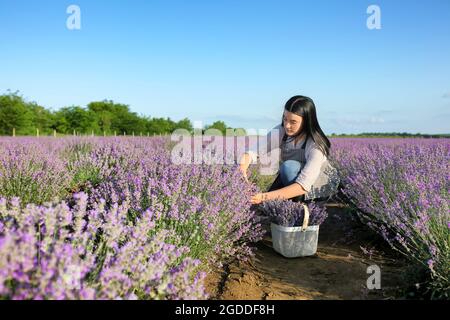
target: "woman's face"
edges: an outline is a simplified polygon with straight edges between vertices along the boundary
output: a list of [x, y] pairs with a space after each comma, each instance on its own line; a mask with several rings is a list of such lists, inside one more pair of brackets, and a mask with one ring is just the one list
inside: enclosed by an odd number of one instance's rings
[[300, 116], [285, 110], [283, 116], [283, 124], [287, 135], [290, 136], [296, 135], [301, 129], [303, 121], [303, 117]]

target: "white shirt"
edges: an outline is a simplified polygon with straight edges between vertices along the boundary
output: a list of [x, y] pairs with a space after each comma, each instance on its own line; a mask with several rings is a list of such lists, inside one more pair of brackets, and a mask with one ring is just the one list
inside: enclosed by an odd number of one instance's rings
[[[318, 147], [311, 137], [309, 137], [305, 147], [305, 155], [306, 161], [295, 181], [303, 187], [305, 191], [310, 192], [312, 186], [316, 181], [328, 161], [326, 156]], [[251, 140], [248, 150], [246, 152], [251, 156], [252, 162], [250, 163], [257, 163], [257, 158], [263, 154], [268, 153], [274, 150], [279, 149], [285, 132], [284, 127], [279, 124], [270, 130], [266, 136]], [[287, 160], [293, 160], [300, 161], [299, 156], [301, 147], [303, 144], [305, 138], [301, 139], [295, 146], [293, 139], [289, 137], [286, 142], [286, 147], [289, 150], [287, 158], [280, 160], [283, 162]], [[258, 148], [258, 140], [259, 142], [259, 151]]]

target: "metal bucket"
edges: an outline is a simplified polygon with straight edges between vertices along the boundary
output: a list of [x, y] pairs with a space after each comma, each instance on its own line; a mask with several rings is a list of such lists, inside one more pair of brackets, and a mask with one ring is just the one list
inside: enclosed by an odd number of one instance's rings
[[304, 204], [304, 218], [303, 225], [299, 227], [286, 227], [271, 223], [272, 244], [275, 251], [288, 258], [311, 256], [315, 254], [317, 250], [319, 227], [318, 225], [314, 226], [308, 226], [309, 218], [309, 208]]

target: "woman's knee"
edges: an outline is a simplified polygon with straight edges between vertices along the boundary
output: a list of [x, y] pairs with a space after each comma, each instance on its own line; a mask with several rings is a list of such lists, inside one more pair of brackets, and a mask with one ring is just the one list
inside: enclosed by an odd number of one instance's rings
[[298, 175], [300, 170], [301, 166], [300, 162], [293, 160], [287, 160], [282, 163], [280, 167], [280, 177], [282, 181], [285, 186], [292, 183]]

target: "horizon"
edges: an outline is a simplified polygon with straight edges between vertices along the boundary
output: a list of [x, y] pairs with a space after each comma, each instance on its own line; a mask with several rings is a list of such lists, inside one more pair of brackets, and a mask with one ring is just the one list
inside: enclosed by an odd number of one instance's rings
[[[382, 132], [373, 132], [364, 131], [356, 133], [335, 133], [337, 132], [325, 133], [327, 137], [335, 135], [337, 136], [342, 135], [361, 135], [368, 134], [366, 135], [380, 134], [380, 135], [384, 134], [388, 136], [391, 135], [400, 135], [405, 133], [412, 135], [450, 135], [450, 132], [433, 133], [419, 132], [399, 132], [392, 131], [390, 132], [386, 131]], [[34, 100], [28, 100], [19, 92], [8, 92], [6, 93], [0, 93], [0, 95], [11, 93], [16, 94], [20, 96], [25, 99], [25, 102], [32, 103], [42, 106], [46, 108], [52, 112], [59, 110], [61, 108], [52, 109], [45, 106]], [[234, 129], [255, 130], [259, 133], [259, 130], [269, 130], [266, 128], [253, 128], [231, 127], [228, 123], [224, 121], [228, 128]], [[214, 123], [205, 123], [203, 122], [199, 123], [188, 118], [191, 122], [194, 128], [198, 128], [198, 124], [202, 124], [202, 129], [205, 130], [208, 125], [212, 125]], [[90, 136], [92, 133], [87, 132], [80, 135]], [[130, 112], [134, 112], [131, 106], [125, 103], [124, 104], [130, 107]], [[175, 121], [169, 117], [157, 117], [160, 118], [169, 119]], [[77, 106], [83, 108], [87, 110], [87, 106]], [[111, 101], [113, 100], [105, 99], [101, 101]], [[66, 107], [71, 107], [77, 105], [67, 105]], [[139, 114], [137, 115], [141, 117], [147, 115]], [[224, 120], [218, 119], [216, 121], [222, 121]], [[109, 133], [108, 136], [112, 135], [112, 133]], [[116, 104], [118, 102], [112, 101]], [[96, 102], [95, 100], [90, 102]], [[71, 136], [68, 133], [67, 136]], [[121, 136], [120, 134], [117, 136]]]
[[[355, 1], [346, 4], [329, 0], [316, 3], [301, 1], [219, 1], [215, 2], [197, 1], [186, 3], [176, 0], [169, 2], [136, 0], [125, 3], [106, 1], [61, 1], [56, 4], [49, 0], [34, 2], [21, 0], [0, 2], [0, 35], [4, 42], [4, 49], [0, 51], [2, 75], [0, 79], [0, 94], [18, 91], [25, 99], [55, 111], [63, 107], [75, 105], [85, 108], [89, 102], [107, 100], [129, 105], [132, 112], [154, 118], [169, 118], [176, 121], [186, 118], [206, 124], [221, 121], [234, 128], [270, 129], [279, 123], [285, 102], [294, 94], [310, 96], [316, 104], [319, 124], [326, 135], [373, 133], [448, 134], [450, 118], [450, 2], [442, 0], [424, 1]], [[380, 29], [368, 29], [368, 7], [374, 4], [380, 7]], [[80, 29], [70, 30], [67, 25], [72, 15], [67, 10], [71, 4], [80, 8]]]

